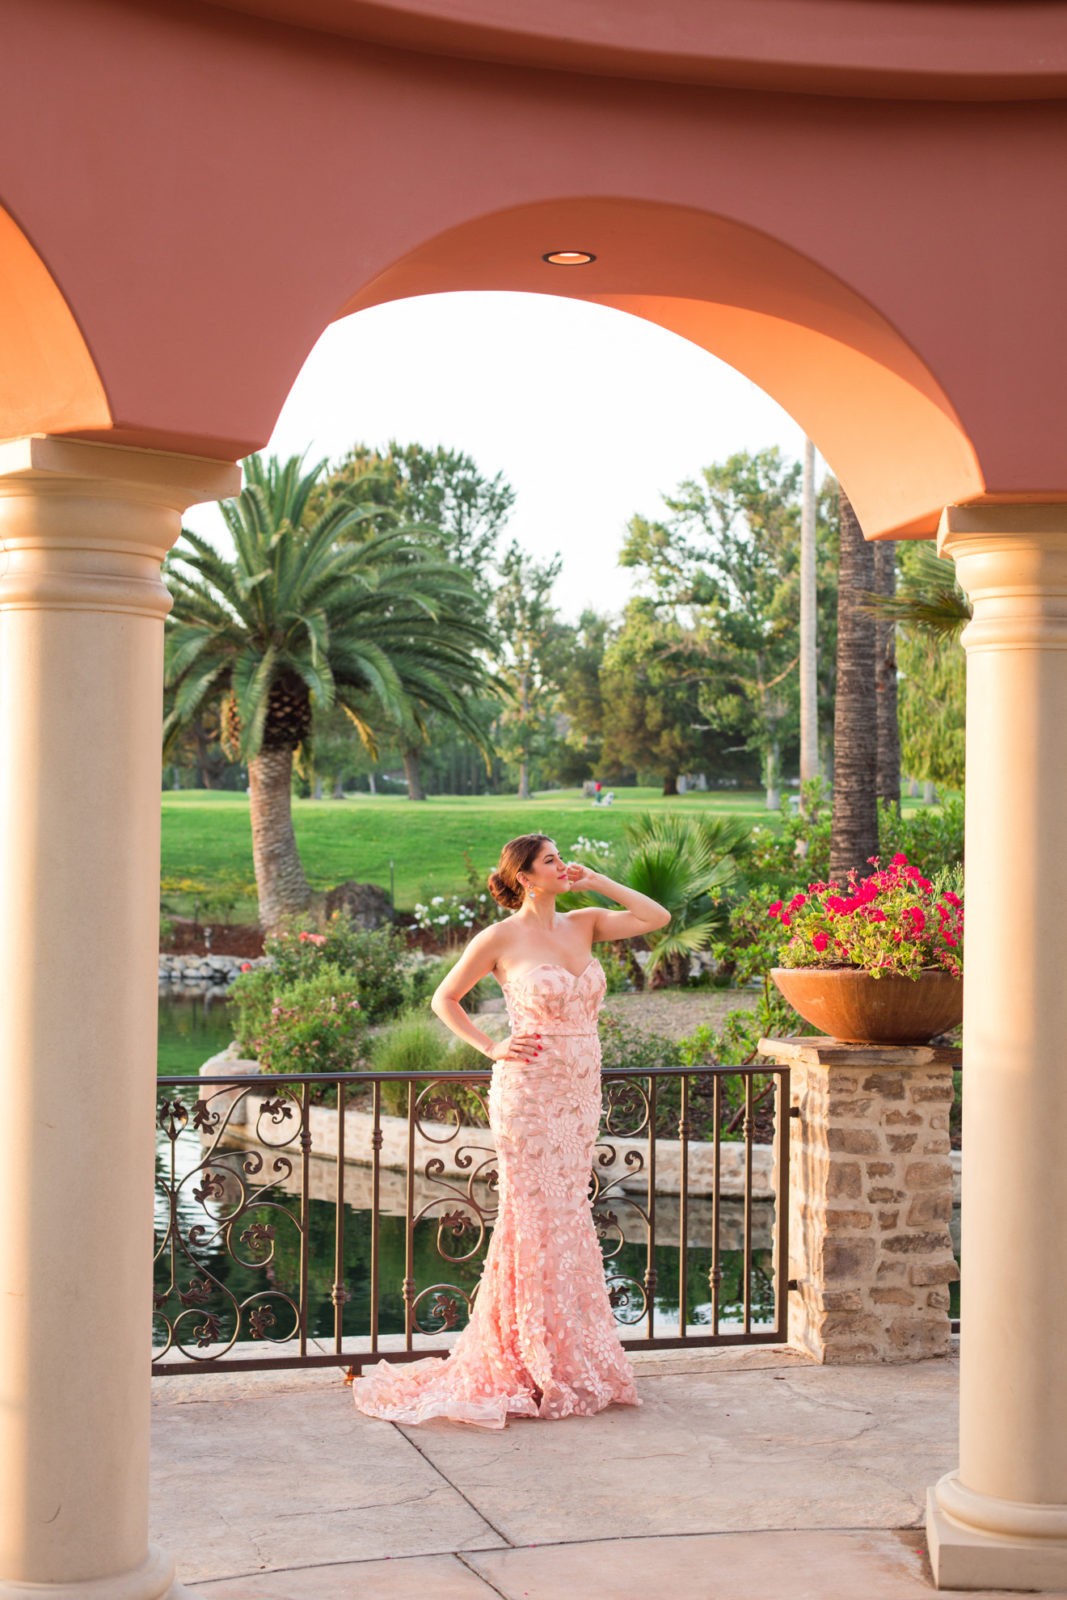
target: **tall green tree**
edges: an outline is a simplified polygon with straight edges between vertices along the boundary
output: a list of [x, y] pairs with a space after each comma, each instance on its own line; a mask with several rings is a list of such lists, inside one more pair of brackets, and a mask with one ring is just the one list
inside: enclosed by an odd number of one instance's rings
[[393, 439], [382, 451], [358, 443], [330, 469], [320, 492], [327, 499], [353, 491], [360, 502], [378, 505], [386, 518], [392, 516], [420, 529], [420, 537], [467, 571], [475, 593], [485, 598], [492, 593], [498, 542], [515, 505], [515, 492], [501, 472], [488, 478], [469, 455], [440, 445], [431, 448], [418, 443], [401, 444]]
[[701, 706], [705, 721], [713, 728], [734, 730], [761, 754], [769, 807], [778, 805], [783, 743], [798, 733], [800, 468], [775, 449], [739, 453], [706, 468], [664, 499], [669, 515], [655, 522], [636, 515], [629, 525], [619, 563], [640, 568], [659, 605], [672, 608], [682, 625], [689, 628], [702, 657]]
[[952, 561], [939, 557], [931, 543], [917, 541], [900, 547], [900, 572], [895, 594], [871, 601], [877, 617], [896, 624], [899, 630], [898, 656], [900, 672], [899, 700], [902, 765], [911, 777], [952, 788], [963, 788], [965, 772], [965, 655], [958, 640], [971, 615], [971, 604], [957, 583]]
[[[372, 509], [367, 522], [354, 524], [344, 537], [359, 540], [372, 528], [407, 524], [421, 542], [464, 570], [472, 586], [466, 605], [483, 634], [487, 631], [495, 582], [495, 562], [499, 537], [513, 509], [516, 494], [500, 472], [491, 478], [483, 474], [469, 455], [440, 446], [430, 448], [417, 443], [401, 444], [393, 440], [382, 451], [357, 443], [328, 473], [317, 493], [323, 505], [339, 497]], [[420, 716], [406, 715], [391, 728], [388, 739], [399, 749], [407, 781], [408, 799], [425, 800], [422, 763], [433, 734], [433, 717], [424, 706]]]
[[612, 769], [621, 766], [659, 774], [664, 795], [677, 795], [679, 774], [706, 766], [714, 747], [701, 705], [701, 664], [693, 635], [649, 596], [635, 596], [626, 607], [621, 628], [606, 648], [601, 675], [603, 760], [605, 776], [611, 779]]
[[477, 737], [463, 697], [486, 680], [477, 652], [480, 634], [470, 617], [470, 582], [455, 564], [426, 549], [401, 526], [349, 544], [345, 539], [370, 513], [340, 496], [312, 517], [307, 507], [325, 464], [306, 470], [300, 457], [284, 462], [253, 455], [245, 462], [245, 489], [219, 506], [235, 547], [232, 560], [188, 529], [165, 565], [174, 605], [167, 627], [166, 681], [174, 696], [164, 738], [171, 739], [207, 706], [222, 701], [229, 743], [248, 764], [253, 850], [261, 920], [268, 928], [309, 906], [310, 890], [294, 838], [290, 802], [294, 753], [310, 738], [313, 710], [341, 706], [367, 745], [373, 748], [378, 721], [437, 711]]
[[507, 698], [498, 729], [498, 749], [517, 768], [517, 791], [519, 799], [529, 799], [531, 765], [556, 737], [558, 686], [552, 671], [553, 641], [558, 617], [550, 595], [563, 563], [558, 555], [546, 562], [538, 562], [513, 540], [500, 561], [494, 608], [497, 642], [496, 677]]
[[596, 774], [600, 768], [604, 738], [603, 730], [605, 712], [602, 673], [606, 649], [618, 630], [618, 625], [610, 615], [586, 608], [575, 624], [558, 624], [550, 645], [552, 653], [550, 669], [558, 688], [558, 703], [563, 721], [563, 731], [554, 760], [557, 778], [565, 784], [579, 782]]

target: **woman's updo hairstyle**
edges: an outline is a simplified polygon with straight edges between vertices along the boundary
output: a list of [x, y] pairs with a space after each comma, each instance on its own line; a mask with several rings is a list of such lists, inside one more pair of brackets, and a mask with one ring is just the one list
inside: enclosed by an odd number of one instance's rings
[[519, 881], [519, 874], [529, 869], [543, 846], [550, 842], [549, 837], [541, 834], [526, 834], [511, 840], [502, 849], [497, 869], [489, 873], [487, 883], [489, 891], [497, 903], [509, 910], [517, 910], [523, 903], [526, 891]]

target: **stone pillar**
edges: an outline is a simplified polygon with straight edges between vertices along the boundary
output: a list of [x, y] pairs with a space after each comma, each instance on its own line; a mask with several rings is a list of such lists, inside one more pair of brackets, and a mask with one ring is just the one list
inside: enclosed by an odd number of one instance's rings
[[1063, 1244], [1067, 1234], [1067, 1086], [1063, 1044], [1067, 1036], [1067, 631], [1067, 505], [993, 505], [945, 510], [939, 547], [955, 559], [959, 580], [974, 604], [974, 617], [962, 636], [967, 650], [966, 933], [964, 1163], [962, 1189], [961, 1374], [959, 1464], [928, 1495], [927, 1530], [935, 1579], [942, 1588], [1067, 1589], [1067, 1288]]
[[905, 1362], [946, 1354], [950, 1347], [948, 1284], [958, 1276], [949, 1229], [953, 1201], [948, 1118], [959, 1051], [931, 1046], [864, 1046], [818, 1037], [760, 1041], [760, 1053], [791, 1069], [789, 1236], [790, 1256], [789, 1341], [824, 1363]]
[[235, 491], [236, 468], [200, 459], [36, 436], [0, 444], [0, 1261], [0, 1600], [150, 1600], [179, 1595], [170, 1558], [147, 1544], [151, 1246], [158, 906], [162, 627], [170, 603], [158, 569], [187, 505]]

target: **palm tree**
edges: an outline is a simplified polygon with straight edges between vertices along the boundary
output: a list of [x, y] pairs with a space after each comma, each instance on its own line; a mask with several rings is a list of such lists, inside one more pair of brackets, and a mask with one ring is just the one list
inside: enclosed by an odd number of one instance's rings
[[750, 832], [744, 823], [730, 818], [695, 819], [671, 814], [645, 815], [625, 827], [628, 851], [622, 877], [627, 884], [658, 901], [671, 912], [670, 925], [646, 935], [651, 955], [644, 973], [653, 986], [662, 981], [681, 983], [688, 977], [690, 958], [725, 930], [728, 916], [726, 893], [734, 884], [739, 872], [738, 856]]
[[852, 867], [862, 869], [878, 849], [877, 778], [877, 727], [875, 673], [875, 627], [862, 605], [875, 589], [874, 556], [844, 490], [840, 494], [837, 678], [834, 730], [834, 772], [830, 868], [831, 876], [843, 878]]
[[[876, 613], [874, 618], [875, 632], [875, 678], [877, 733], [877, 757], [876, 788], [879, 801], [887, 803], [899, 814], [900, 808], [900, 768], [901, 764], [895, 620], [890, 617]], [[890, 598], [895, 598], [897, 577], [896, 546], [892, 541], [878, 541], [874, 545], [875, 592]]]
[[[402, 525], [380, 529], [381, 507], [341, 496], [316, 513], [307, 507], [326, 462], [305, 471], [300, 456], [281, 462], [256, 455], [244, 462], [246, 486], [235, 498], [219, 503], [236, 552], [230, 561], [190, 529], [166, 563], [166, 577], [175, 601], [167, 632], [166, 680], [174, 701], [163, 732], [167, 744], [208, 705], [220, 701], [229, 745], [248, 764], [254, 861], [262, 924], [268, 928], [308, 908], [312, 897], [293, 834], [290, 800], [294, 752], [310, 738], [313, 709], [341, 706], [371, 751], [381, 719], [420, 722], [427, 709], [438, 712], [480, 744], [485, 736], [466, 708], [464, 694], [484, 687], [487, 675], [476, 653], [481, 639], [469, 608], [470, 582], [457, 566], [427, 551]], [[360, 527], [367, 536], [349, 543]]]
[[897, 622], [926, 637], [939, 640], [957, 640], [972, 616], [972, 605], [957, 582], [952, 561], [939, 556], [932, 544], [924, 542], [908, 552], [908, 558], [893, 595], [873, 593], [867, 597], [866, 609], [878, 616]]

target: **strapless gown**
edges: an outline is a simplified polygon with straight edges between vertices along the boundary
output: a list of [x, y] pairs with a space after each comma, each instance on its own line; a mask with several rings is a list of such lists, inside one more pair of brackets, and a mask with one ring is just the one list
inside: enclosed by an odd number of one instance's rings
[[607, 1292], [601, 1252], [591, 1214], [589, 1184], [601, 1113], [600, 1053], [596, 1022], [606, 988], [602, 969], [595, 957], [578, 977], [559, 964], [541, 964], [503, 989], [512, 1031], [541, 1033], [543, 1050], [533, 1063], [494, 1062], [488, 1107], [498, 1160], [500, 1204], [469, 1321], [446, 1358], [427, 1358], [407, 1364], [379, 1363], [352, 1384], [356, 1407], [369, 1415], [411, 1425], [438, 1418], [490, 1428], [502, 1428], [510, 1416], [552, 1419], [595, 1414], [614, 1402], [638, 1405], [631, 1366], [620, 1343]]

